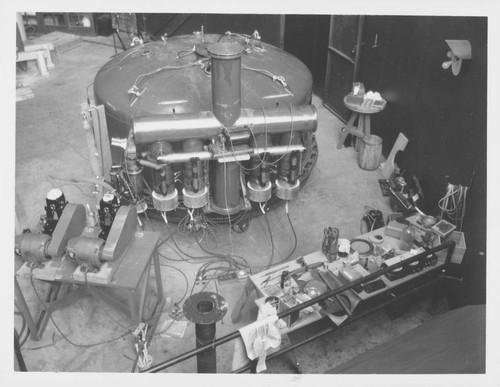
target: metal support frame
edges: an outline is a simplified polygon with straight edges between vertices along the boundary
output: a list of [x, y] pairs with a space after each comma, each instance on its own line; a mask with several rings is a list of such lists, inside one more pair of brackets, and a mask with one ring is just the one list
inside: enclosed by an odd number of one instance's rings
[[[352, 288], [363, 283], [372, 281], [385, 274], [391, 271], [409, 264], [429, 255], [433, 254], [446, 249], [447, 252], [444, 264], [429, 270], [426, 274], [429, 274], [439, 270], [445, 271], [447, 266], [450, 262], [455, 246], [455, 242], [451, 240], [441, 245], [437, 246], [403, 261], [354, 281], [347, 285], [342, 286], [296, 306], [279, 313], [278, 318], [284, 318], [300, 311]], [[235, 331], [216, 340], [211, 343], [192, 350], [171, 359], [158, 364], [140, 372], [150, 373], [158, 372], [191, 358], [205, 351], [241, 337], [239, 331]], [[336, 329], [336, 326], [312, 336], [309, 340], [294, 344], [267, 357], [270, 358], [283, 354]], [[393, 298], [378, 305], [361, 314], [349, 316], [344, 323], [354, 321], [361, 318], [394, 302], [397, 298]], [[252, 365], [240, 369], [234, 372], [243, 372], [246, 370], [251, 369]], [[403, 296], [415, 292], [417, 288], [409, 291], [402, 295]], [[426, 287], [438, 279], [424, 285]]]

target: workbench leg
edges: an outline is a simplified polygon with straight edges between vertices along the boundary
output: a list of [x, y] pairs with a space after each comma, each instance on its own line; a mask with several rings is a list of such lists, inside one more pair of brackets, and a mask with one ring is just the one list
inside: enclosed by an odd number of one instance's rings
[[132, 291], [127, 293], [128, 301], [132, 323], [137, 326], [140, 322], [140, 317], [138, 314], [137, 307], [135, 301], [135, 293], [136, 292]]
[[[357, 132], [360, 134], [365, 135], [366, 121], [366, 115], [364, 114], [360, 114], [359, 117], [358, 121]], [[355, 143], [354, 147], [357, 152], [359, 152], [361, 147], [362, 138], [360, 137], [356, 137], [355, 139]]]
[[367, 136], [371, 134], [371, 115], [365, 115], [365, 123], [364, 132], [365, 136]]
[[155, 273], [156, 289], [157, 294], [156, 296], [157, 300], [152, 312], [152, 315], [149, 319], [150, 331], [149, 342], [153, 337], [153, 335], [156, 330], [162, 314], [164, 306], [165, 300], [163, 293], [161, 270], [159, 259], [158, 249], [157, 247], [153, 253], [153, 261]]
[[358, 117], [359, 114], [357, 112], [353, 112], [350, 117], [345, 127], [345, 128], [342, 129], [339, 137], [339, 141], [337, 145], [337, 149], [341, 149], [344, 145], [345, 140], [348, 134], [350, 134], [355, 122]]
[[47, 69], [54, 69], [55, 67], [55, 66], [52, 60], [50, 49], [46, 48], [44, 51], [44, 57], [45, 55]]
[[149, 283], [149, 278], [151, 270], [151, 265], [145, 273], [144, 283], [142, 287], [141, 294], [141, 296], [139, 306], [139, 313], [138, 317], [141, 322], [144, 321], [144, 309], [147, 291], [147, 290]]
[[41, 338], [33, 318], [30, 312], [27, 304], [19, 284], [15, 276], [15, 298], [17, 302], [17, 306], [25, 319], [30, 332], [31, 339], [38, 342]]
[[163, 300], [163, 289], [162, 284], [161, 269], [159, 259], [158, 249], [156, 248], [153, 254], [153, 258], [155, 273], [156, 284], [157, 290], [157, 295], [158, 303], [161, 303]]
[[37, 62], [40, 73], [43, 76], [48, 76], [49, 74], [47, 68], [43, 51], [37, 51], [36, 56], [37, 54]]
[[61, 286], [61, 283], [50, 283], [49, 291], [46, 298], [45, 305], [39, 316], [37, 323], [39, 337], [40, 336], [41, 338], [47, 326], [50, 316], [51, 312], [50, 305], [57, 300]]
[[233, 323], [237, 322], [240, 316], [242, 310], [246, 303], [249, 296], [254, 289], [253, 282], [249, 279], [247, 279], [247, 282], [243, 291], [240, 297], [236, 303], [233, 310], [231, 315], [231, 319]]

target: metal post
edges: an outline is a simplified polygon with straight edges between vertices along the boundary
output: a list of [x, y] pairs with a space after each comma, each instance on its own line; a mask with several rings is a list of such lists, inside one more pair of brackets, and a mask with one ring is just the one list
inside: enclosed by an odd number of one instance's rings
[[[183, 311], [186, 318], [195, 324], [196, 342], [196, 348], [204, 347], [215, 341], [216, 327], [216, 322], [222, 319], [228, 310], [228, 305], [222, 296], [211, 292], [200, 292], [189, 297], [185, 302], [183, 306]], [[213, 345], [197, 355], [197, 373], [216, 373], [216, 350]]]

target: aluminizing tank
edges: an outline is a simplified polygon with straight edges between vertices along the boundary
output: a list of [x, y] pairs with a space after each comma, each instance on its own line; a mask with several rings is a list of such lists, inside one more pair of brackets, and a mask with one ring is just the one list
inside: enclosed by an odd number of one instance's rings
[[[165, 41], [152, 42], [132, 48], [116, 56], [101, 68], [95, 77], [94, 92], [96, 104], [105, 106], [109, 137], [125, 139], [131, 129], [133, 119], [138, 117], [177, 113], [207, 111], [212, 109], [211, 77], [209, 71], [192, 63], [207, 58], [206, 46], [212, 42], [233, 40], [243, 42], [247, 50], [242, 58], [241, 83], [241, 107], [257, 109], [275, 107], [277, 103], [299, 105], [310, 104], [312, 94], [312, 77], [310, 71], [299, 59], [274, 46], [258, 41], [251, 41], [247, 46], [241, 38], [222, 35], [206, 35], [194, 34], [169, 38]], [[112, 146], [113, 164], [119, 163], [122, 159], [122, 149]], [[286, 88], [279, 82], [274, 81], [269, 74], [285, 78]], [[138, 86], [136, 91], [140, 96], [128, 93], [134, 84]], [[268, 75], [262, 74], [261, 70], [266, 71]]]

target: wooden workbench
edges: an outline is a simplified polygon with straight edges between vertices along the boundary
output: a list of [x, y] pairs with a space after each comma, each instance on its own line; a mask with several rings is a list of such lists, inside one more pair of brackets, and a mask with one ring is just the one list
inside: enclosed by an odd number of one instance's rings
[[[243, 308], [252, 292], [256, 290], [257, 296], [256, 303], [259, 305], [264, 302], [265, 298], [271, 295], [268, 290], [273, 288], [272, 285], [279, 285], [282, 271], [286, 270], [290, 272], [302, 268], [301, 264], [295, 260], [275, 265], [264, 271], [250, 276], [243, 291], [242, 295], [233, 309], [231, 317], [233, 322], [237, 321]], [[434, 266], [424, 267], [420, 272], [409, 274], [402, 278], [391, 281], [385, 276], [378, 277], [385, 283], [386, 287], [371, 293], [367, 293], [363, 291], [356, 293], [352, 290], [348, 290], [351, 303], [351, 313], [359, 302], [368, 300], [383, 293], [389, 292], [394, 289], [427, 273], [445, 264], [445, 254], [438, 254], [438, 261]], [[304, 260], [308, 267], [319, 266], [315, 269], [324, 272], [329, 271], [337, 276], [339, 270], [346, 266], [349, 266], [347, 259], [339, 259], [330, 263], [321, 251], [317, 251], [303, 257]], [[400, 251], [399, 246], [399, 239], [394, 238], [385, 234], [385, 227], [365, 234], [353, 239], [360, 239], [369, 240], [372, 235], [379, 235], [383, 237], [383, 242], [378, 245], [388, 250], [395, 248], [397, 254], [408, 253]], [[307, 315], [301, 315], [296, 322], [282, 331], [282, 333], [287, 333], [305, 326], [324, 317], [324, 312], [316, 311]], [[373, 273], [379, 270], [382, 261], [368, 254], [369, 263], [366, 267], [367, 273]], [[337, 325], [341, 324], [343, 320], [348, 316], [341, 318], [329, 315], [332, 321]], [[378, 244], [373, 244], [374, 248]], [[269, 277], [271, 279], [266, 282]]]

